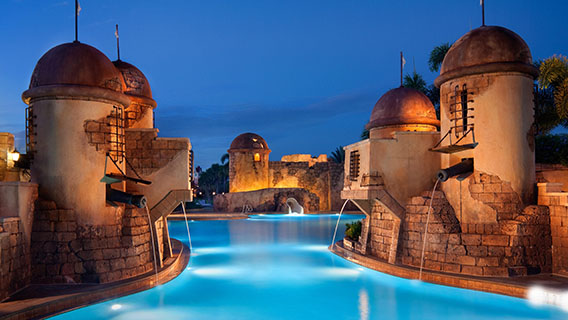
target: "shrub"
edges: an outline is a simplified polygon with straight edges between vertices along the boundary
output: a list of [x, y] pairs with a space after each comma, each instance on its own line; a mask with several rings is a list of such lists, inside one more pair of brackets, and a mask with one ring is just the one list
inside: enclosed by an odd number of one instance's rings
[[361, 221], [357, 221], [355, 222], [346, 224], [345, 236], [349, 238], [354, 241], [358, 241], [360, 234], [361, 236], [362, 223]]

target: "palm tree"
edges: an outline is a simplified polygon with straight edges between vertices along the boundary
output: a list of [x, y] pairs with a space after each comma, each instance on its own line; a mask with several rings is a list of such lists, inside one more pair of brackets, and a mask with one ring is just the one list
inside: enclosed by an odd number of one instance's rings
[[224, 154], [223, 154], [220, 160], [221, 164], [224, 165], [226, 161], [227, 163], [229, 160], [229, 155], [230, 154], [226, 153]]
[[407, 88], [412, 88], [417, 90], [425, 94], [426, 94], [428, 90], [426, 84], [426, 83], [422, 76], [415, 71], [413, 71], [412, 76], [408, 74], [404, 76], [403, 86]]
[[430, 71], [434, 72], [438, 72], [439, 71], [446, 54], [449, 50], [451, 46], [451, 45], [447, 42], [435, 47], [434, 47], [432, 51], [431, 50], [429, 60], [428, 62]]
[[540, 72], [538, 80], [540, 89], [552, 89], [553, 97], [553, 102], [561, 123], [566, 126], [568, 118], [568, 58], [560, 55], [556, 56], [556, 55], [541, 62], [539, 68]]
[[369, 139], [370, 135], [370, 134], [369, 130], [364, 127], [362, 132], [360, 136], [361, 140]]
[[334, 162], [339, 163], [344, 163], [345, 159], [345, 151], [342, 146], [338, 146], [335, 151], [332, 152], [330, 157]]

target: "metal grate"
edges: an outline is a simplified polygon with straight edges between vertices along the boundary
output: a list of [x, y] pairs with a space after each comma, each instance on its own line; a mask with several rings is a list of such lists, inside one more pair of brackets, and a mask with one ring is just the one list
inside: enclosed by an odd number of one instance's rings
[[360, 165], [360, 155], [358, 151], [359, 150], [355, 150], [350, 152], [350, 164], [349, 177], [351, 181], [356, 181], [359, 175]]
[[[457, 85], [454, 89], [454, 95], [450, 97], [450, 119], [453, 124], [444, 136], [434, 147], [429, 149], [431, 151], [445, 153], [454, 153], [475, 148], [478, 144], [475, 140], [473, 120], [474, 118], [473, 114], [474, 108], [469, 105], [474, 102], [470, 97], [474, 93], [468, 91], [466, 84], [463, 84], [461, 88]], [[471, 134], [473, 141], [472, 143], [458, 145], [467, 135]], [[449, 138], [449, 145], [441, 146], [442, 142], [447, 138]], [[452, 136], [457, 140], [453, 141]]]
[[37, 125], [35, 123], [36, 116], [33, 113], [33, 109], [31, 105], [25, 109], [26, 133], [26, 153], [31, 161], [33, 159], [33, 155], [35, 151], [35, 145], [37, 136], [36, 129]]
[[107, 141], [110, 145], [109, 155], [114, 162], [122, 163], [124, 161], [125, 153], [124, 113], [124, 111], [122, 107], [113, 106], [113, 109], [109, 118], [107, 125], [111, 127], [109, 136], [111, 141]]

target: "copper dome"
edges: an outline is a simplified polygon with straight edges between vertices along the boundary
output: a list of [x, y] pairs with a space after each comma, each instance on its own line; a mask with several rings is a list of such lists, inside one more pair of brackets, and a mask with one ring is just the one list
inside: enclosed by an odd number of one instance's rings
[[124, 86], [122, 77], [119, 72], [105, 55], [94, 47], [78, 42], [72, 42], [59, 45], [51, 49], [40, 58], [33, 72], [29, 88], [33, 88], [52, 85], [78, 85], [105, 88], [115, 91], [122, 92]]
[[150, 86], [148, 81], [144, 74], [137, 68], [133, 65], [128, 63], [121, 60], [113, 61], [114, 66], [120, 71], [123, 77], [125, 85], [124, 93], [130, 95], [139, 96], [152, 99], [152, 94]]
[[521, 37], [512, 31], [503, 27], [497, 26], [482, 26], [467, 33], [455, 42], [448, 51], [442, 63], [440, 75], [436, 81], [436, 85], [458, 76], [480, 73], [503, 71], [520, 71], [531, 75], [536, 76], [538, 71], [532, 64], [532, 58], [529, 47]]
[[413, 124], [421, 124], [439, 126], [439, 120], [437, 119], [434, 107], [428, 97], [415, 89], [400, 87], [395, 89], [390, 90], [381, 97], [375, 105], [371, 114], [370, 120], [365, 128], [370, 129], [374, 128], [394, 125]]
[[243, 133], [235, 138], [232, 142], [229, 150], [236, 150], [240, 149], [253, 150], [263, 150], [270, 151], [266, 142], [262, 137], [256, 134], [252, 133]]

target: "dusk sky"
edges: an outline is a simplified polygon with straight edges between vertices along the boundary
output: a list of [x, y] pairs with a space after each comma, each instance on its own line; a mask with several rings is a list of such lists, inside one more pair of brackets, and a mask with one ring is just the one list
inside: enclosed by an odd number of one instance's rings
[[[115, 23], [120, 25], [121, 59], [135, 65], [148, 77], [157, 104], [156, 123], [162, 137], [190, 137], [195, 153], [196, 165], [206, 168], [220, 159], [236, 136], [244, 132], [254, 132], [264, 137], [272, 151], [271, 160], [279, 160], [282, 155], [295, 153], [328, 154], [338, 146], [356, 143], [377, 99], [388, 90], [399, 85], [399, 52], [403, 51], [407, 61], [405, 74], [415, 69], [431, 84], [437, 75], [428, 70], [427, 61], [430, 50], [441, 43], [452, 42], [481, 23], [480, 0], [438, 1], [411, 0], [399, 1], [348, 1], [342, 0], [302, 1], [215, 1], [170, 0], [166, 1], [80, 0], [82, 9], [79, 19], [79, 40], [99, 49], [112, 60], [116, 60]], [[0, 5], [2, 42], [0, 56], [0, 130], [15, 133], [22, 149], [25, 105], [20, 94], [27, 89], [34, 66], [40, 57], [51, 48], [74, 39], [74, 1], [2, 0]], [[486, 0], [486, 24], [504, 26], [519, 34], [529, 45], [534, 59], [548, 58], [554, 54], [568, 55], [568, 1], [504, 0]]]

